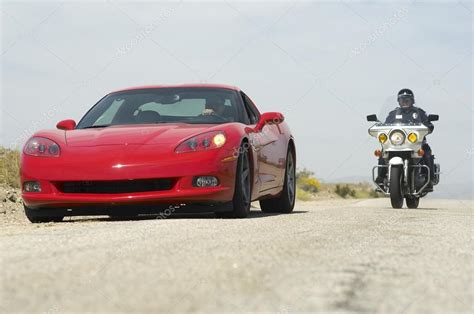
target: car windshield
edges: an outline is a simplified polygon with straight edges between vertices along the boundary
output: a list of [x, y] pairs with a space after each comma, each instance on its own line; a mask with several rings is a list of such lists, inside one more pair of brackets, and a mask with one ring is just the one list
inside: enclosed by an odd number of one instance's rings
[[108, 95], [101, 100], [82, 118], [77, 127], [77, 129], [106, 127], [116, 125], [151, 124], [172, 123], [217, 124], [239, 121], [241, 115], [237, 92], [232, 90], [207, 88], [161, 88], [132, 90], [113, 93]]

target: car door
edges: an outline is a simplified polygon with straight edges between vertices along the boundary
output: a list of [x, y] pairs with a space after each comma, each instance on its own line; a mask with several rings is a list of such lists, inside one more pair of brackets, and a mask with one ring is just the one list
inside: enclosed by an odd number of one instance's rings
[[[262, 192], [277, 188], [283, 185], [284, 165], [282, 174], [282, 164], [285, 165], [286, 159], [286, 148], [282, 149], [283, 139], [282, 133], [278, 125], [274, 124], [266, 124], [260, 131], [251, 133], [250, 136], [251, 141], [257, 160], [256, 169], [257, 181], [259, 188], [259, 192]], [[242, 98], [244, 103], [245, 109], [251, 124], [255, 126], [260, 118], [260, 114], [255, 105], [249, 97], [242, 92]]]

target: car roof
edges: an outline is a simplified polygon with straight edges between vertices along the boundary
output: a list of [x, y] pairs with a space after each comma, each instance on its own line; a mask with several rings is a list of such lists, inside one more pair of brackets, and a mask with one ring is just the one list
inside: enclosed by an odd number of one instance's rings
[[212, 88], [227, 89], [231, 90], [240, 91], [239, 87], [229, 85], [219, 84], [178, 84], [176, 85], [150, 85], [131, 87], [120, 89], [113, 91], [114, 92], [119, 92], [131, 90], [149, 89], [170, 88]]

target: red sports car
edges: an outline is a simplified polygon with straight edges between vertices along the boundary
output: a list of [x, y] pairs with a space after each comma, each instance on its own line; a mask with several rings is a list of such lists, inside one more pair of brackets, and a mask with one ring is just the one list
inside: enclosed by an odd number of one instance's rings
[[295, 200], [295, 167], [296, 155], [294, 139], [281, 113], [271, 112], [261, 114], [248, 96], [236, 87], [221, 85], [179, 85], [175, 86], [149, 86], [124, 89], [110, 93], [93, 106], [77, 124], [72, 119], [57, 123], [57, 130], [45, 130], [37, 132], [25, 144], [21, 160], [21, 183], [26, 215], [31, 222], [61, 221], [65, 216], [84, 215], [108, 215], [114, 217], [132, 217], [142, 214], [161, 214], [165, 211], [196, 212], [215, 212], [218, 217], [245, 217], [249, 214], [251, 201], [259, 200], [262, 211], [290, 213], [293, 209]]

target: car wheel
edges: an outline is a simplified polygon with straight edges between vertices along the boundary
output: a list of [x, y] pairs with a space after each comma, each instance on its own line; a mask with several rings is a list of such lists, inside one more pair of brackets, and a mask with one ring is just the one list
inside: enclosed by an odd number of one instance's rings
[[250, 211], [251, 195], [251, 180], [252, 180], [249, 156], [248, 150], [241, 146], [237, 164], [236, 179], [234, 195], [232, 203], [233, 207], [232, 212], [226, 213], [224, 212], [220, 213], [216, 213], [217, 216], [225, 218], [229, 217], [238, 218], [245, 218], [249, 215]]
[[279, 197], [260, 201], [260, 206], [262, 211], [265, 212], [290, 213], [293, 211], [295, 203], [296, 189], [296, 172], [295, 161], [293, 152], [290, 148], [287, 154], [285, 176], [284, 180], [284, 184], [282, 192]]
[[47, 209], [31, 209], [25, 206], [24, 207], [25, 214], [28, 220], [32, 223], [41, 223], [56, 222], [60, 222], [63, 220], [64, 216], [57, 216], [47, 215], [46, 213]]

